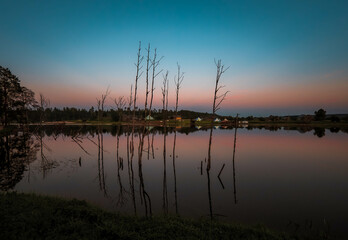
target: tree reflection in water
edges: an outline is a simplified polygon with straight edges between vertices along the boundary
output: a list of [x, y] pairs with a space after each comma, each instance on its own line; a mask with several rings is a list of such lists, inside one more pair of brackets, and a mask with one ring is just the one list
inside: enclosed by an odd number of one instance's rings
[[35, 140], [32, 134], [26, 131], [17, 131], [9, 133], [0, 135], [0, 190], [5, 191], [10, 190], [14, 188], [18, 182], [20, 182], [23, 178], [25, 171], [29, 170], [28, 179], [30, 182], [30, 164], [36, 160], [36, 155], [40, 148], [39, 144]]
[[[346, 141], [347, 136], [341, 131], [345, 128], [327, 130], [324, 136], [321, 129], [316, 129], [317, 136], [313, 136], [314, 128], [294, 128], [282, 129], [275, 132], [267, 132], [273, 128], [258, 130], [254, 132], [230, 127], [218, 130], [205, 128], [200, 132], [193, 128], [167, 128], [137, 126], [133, 131], [132, 126], [47, 126], [39, 130], [31, 128], [31, 131], [17, 131], [2, 135], [0, 139], [0, 190], [36, 191], [45, 194], [67, 195], [92, 201], [108, 209], [148, 216], [158, 213], [173, 213], [191, 217], [206, 214], [212, 219], [217, 218], [219, 213], [225, 211], [228, 219], [234, 220], [248, 213], [251, 219], [258, 217], [257, 213], [242, 208], [250, 204], [260, 204], [254, 201], [253, 192], [243, 192], [243, 205], [234, 206], [242, 200], [240, 194], [253, 179], [249, 180], [244, 177], [243, 186], [239, 180], [244, 176], [236, 175], [236, 171], [252, 164], [242, 160], [249, 159], [256, 155], [246, 154], [248, 149], [265, 139], [261, 134], [272, 137], [267, 144], [278, 144], [279, 139], [286, 141], [283, 149], [289, 152], [298, 145], [291, 145], [297, 137], [310, 147], [321, 146], [326, 142], [318, 141], [319, 134], [328, 142], [337, 139], [340, 145], [334, 147], [340, 151], [336, 156], [343, 158], [341, 153], [346, 153], [340, 141]], [[65, 162], [67, 158], [79, 160], [80, 156], [84, 162], [74, 176], [74, 182], [67, 178]], [[272, 152], [264, 152], [255, 145], [255, 153], [263, 153], [268, 157], [273, 157]], [[59, 168], [52, 171], [52, 159], [59, 160]], [[201, 144], [206, 143], [203, 153], [194, 141]], [[224, 189], [221, 188], [218, 180], [224, 180]], [[91, 183], [90, 187], [83, 189], [85, 183]], [[326, 157], [316, 154], [320, 158], [323, 162]], [[306, 132], [304, 137], [296, 131]], [[196, 175], [190, 175], [195, 171], [194, 167], [198, 170]], [[301, 158], [301, 151], [294, 156]], [[289, 189], [282, 191], [296, 194]], [[336, 161], [337, 166], [346, 166]], [[244, 173], [246, 177], [254, 173]], [[290, 175], [280, 179], [285, 181]], [[180, 152], [180, 159], [176, 157]], [[265, 200], [262, 204], [268, 204]]]

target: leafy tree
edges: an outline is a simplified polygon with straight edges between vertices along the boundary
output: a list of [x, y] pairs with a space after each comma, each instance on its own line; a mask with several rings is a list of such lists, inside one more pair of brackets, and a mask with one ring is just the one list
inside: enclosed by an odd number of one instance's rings
[[317, 110], [319, 111], [315, 111], [315, 120], [318, 121], [325, 120], [326, 115], [326, 111], [322, 109]]
[[0, 67], [0, 109], [1, 123], [6, 126], [12, 121], [17, 120], [17, 122], [21, 122], [27, 119], [27, 110], [31, 108], [35, 108], [37, 105], [34, 94], [31, 90], [20, 85], [20, 80], [16, 76], [12, 74], [10, 70], [1, 66]]

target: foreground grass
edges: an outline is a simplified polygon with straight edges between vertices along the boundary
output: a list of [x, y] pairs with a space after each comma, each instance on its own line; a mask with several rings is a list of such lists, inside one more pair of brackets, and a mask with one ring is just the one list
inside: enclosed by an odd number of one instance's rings
[[296, 239], [285, 235], [273, 232], [263, 227], [249, 227], [238, 225], [226, 224], [213, 221], [203, 220], [190, 220], [171, 216], [153, 217], [149, 218], [126, 216], [115, 213], [107, 212], [88, 204], [84, 201], [74, 200], [65, 200], [57, 198], [29, 194], [7, 193], [0, 193], [0, 239]]

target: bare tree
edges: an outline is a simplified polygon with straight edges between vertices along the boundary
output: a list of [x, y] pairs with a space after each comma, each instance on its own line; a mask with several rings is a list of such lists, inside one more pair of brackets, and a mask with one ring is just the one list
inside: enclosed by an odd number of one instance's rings
[[227, 71], [229, 67], [226, 68], [226, 70], [223, 64], [222, 66], [221, 60], [215, 61], [215, 63], [217, 69], [217, 73], [215, 83], [214, 99], [213, 104], [213, 115], [215, 115], [215, 114], [220, 108], [221, 103], [225, 100], [226, 96], [227, 95], [229, 91], [224, 92], [224, 93], [219, 95], [219, 91], [226, 86], [222, 85], [219, 85], [219, 82], [222, 74]]
[[119, 123], [122, 119], [122, 116], [123, 110], [126, 104], [126, 99], [125, 101], [124, 96], [120, 96], [122, 97], [115, 98], [114, 101], [115, 104], [117, 108], [119, 116]]
[[148, 97], [149, 92], [150, 94], [149, 87], [149, 71], [151, 67], [152, 63], [152, 61], [150, 59], [150, 44], [148, 44], [147, 52], [146, 69], [146, 91], [145, 102], [144, 115], [146, 119], [147, 113]]
[[162, 110], [164, 125], [166, 125], [166, 113], [168, 105], [168, 73], [169, 75], [168, 69], [165, 74], [161, 75], [163, 76], [163, 87], [161, 87], [162, 93], [162, 103], [163, 107]]
[[104, 107], [105, 101], [107, 97], [110, 93], [110, 86], [108, 86], [106, 90], [105, 94], [102, 94], [101, 103], [101, 110], [103, 114], [104, 111]]
[[97, 103], [97, 112], [98, 110], [97, 114], [99, 115], [97, 115], [98, 119], [98, 123], [100, 120], [100, 114], [101, 100], [97, 98], [96, 97]]
[[50, 100], [47, 98], [41, 93], [40, 94], [40, 103], [39, 101], [40, 107], [40, 125], [45, 119], [45, 109], [50, 106]]
[[[176, 102], [175, 111], [175, 115], [177, 115], [178, 106], [179, 98], [179, 91], [184, 78], [184, 73], [181, 73], [181, 69], [179, 64], [177, 62], [178, 74], [178, 75], [174, 77], [174, 81], [176, 89]], [[175, 124], [176, 122], [176, 117], [175, 119]]]
[[153, 59], [151, 63], [152, 67], [152, 75], [151, 92], [150, 102], [149, 111], [149, 116], [151, 116], [151, 113], [153, 101], [153, 94], [155, 89], [154, 86], [155, 78], [163, 71], [161, 70], [157, 73], [156, 74], [156, 69], [158, 66], [160, 62], [163, 58], [163, 55], [158, 61], [157, 58], [157, 50], [155, 47]]
[[[179, 64], [177, 62], [178, 71], [178, 75], [174, 77], [174, 81], [176, 89], [176, 96], [175, 115], [175, 126], [176, 124], [177, 118], [177, 114], [179, 98], [179, 91], [181, 87], [182, 82], [184, 77], [184, 73], [181, 73], [181, 69]], [[173, 166], [174, 184], [175, 203], [176, 214], [178, 214], [177, 192], [176, 171], [175, 160], [176, 156], [175, 152], [176, 146], [176, 128], [174, 131], [174, 132], [173, 155]]]
[[142, 69], [142, 65], [141, 64], [143, 60], [143, 57], [141, 55], [141, 42], [139, 42], [139, 46], [137, 56], [137, 63], [135, 64], [136, 68], [135, 86], [134, 93], [133, 113], [133, 124], [134, 126], [135, 116], [135, 111], [137, 107], [136, 108], [137, 92], [137, 87], [138, 81], [142, 74], [141, 69]]
[[133, 85], [131, 85], [130, 91], [130, 95], [128, 99], [127, 100], [128, 105], [127, 109], [127, 113], [128, 117], [130, 115], [130, 111], [133, 103], [132, 90], [133, 92]]
[[[220, 108], [221, 103], [224, 101], [226, 96], [229, 91], [224, 92], [223, 94], [219, 95], [219, 91], [226, 86], [223, 86], [219, 85], [219, 83], [221, 76], [229, 67], [225, 69], [223, 64], [222, 66], [221, 61], [221, 60], [216, 61], [215, 62], [217, 69], [217, 73], [215, 83], [214, 99], [213, 104], [213, 117], [215, 114]], [[208, 190], [209, 204], [210, 216], [212, 220], [213, 218], [213, 210], [211, 194], [210, 169], [211, 171], [211, 151], [212, 145], [213, 127], [211, 126], [209, 139], [208, 156], [207, 168], [206, 168], [208, 183]], [[213, 118], [211, 124], [213, 124], [214, 119]], [[221, 173], [222, 169], [220, 172]]]
[[110, 86], [108, 86], [106, 90], [105, 94], [102, 94], [101, 99], [95, 99], [97, 100], [98, 116], [98, 121], [100, 121], [100, 114], [103, 114], [104, 112], [104, 107], [107, 96], [110, 94]]

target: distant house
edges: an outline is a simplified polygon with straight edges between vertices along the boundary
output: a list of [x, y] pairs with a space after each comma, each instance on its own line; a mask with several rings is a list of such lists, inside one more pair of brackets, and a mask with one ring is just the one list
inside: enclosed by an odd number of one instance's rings
[[229, 122], [229, 120], [225, 118], [225, 119], [221, 121], [224, 123], [225, 123]]
[[222, 121], [218, 118], [216, 118], [215, 117], [214, 122], [220, 122]]
[[197, 122], [199, 122], [203, 120], [199, 117], [198, 117], [194, 120]]
[[176, 116], [173, 118], [177, 121], [181, 121], [182, 119], [182, 117], [180, 116]]
[[144, 119], [147, 120], [154, 120], [154, 118], [149, 115]]

